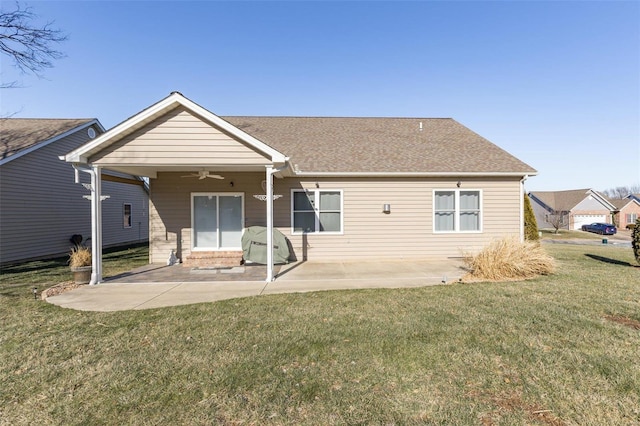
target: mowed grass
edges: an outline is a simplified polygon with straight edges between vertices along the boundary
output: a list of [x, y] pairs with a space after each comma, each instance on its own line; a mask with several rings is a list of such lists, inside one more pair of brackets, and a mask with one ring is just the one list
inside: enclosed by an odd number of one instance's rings
[[155, 310], [108, 313], [77, 312], [32, 299], [29, 285], [13, 286], [0, 297], [0, 424], [301, 424], [318, 425], [351, 424], [407, 425], [416, 424], [484, 425], [640, 425], [640, 329], [640, 274], [630, 249], [607, 246], [544, 245], [558, 262], [556, 274], [522, 282], [462, 284], [411, 289], [340, 291], [266, 296]]
[[559, 230], [557, 234], [554, 229], [543, 229], [539, 231], [543, 234], [540, 238], [550, 240], [567, 240], [576, 239], [600, 241], [603, 239], [613, 239], [630, 236], [630, 231], [623, 229], [619, 229], [616, 235], [600, 235], [595, 233], [578, 230]]
[[[6, 286], [20, 284], [36, 284], [43, 289], [48, 285], [53, 285], [74, 279], [69, 266], [69, 256], [54, 259], [35, 261], [0, 267], [0, 285]], [[148, 244], [133, 246], [129, 248], [115, 248], [105, 250], [103, 254], [103, 276], [107, 278], [128, 271], [133, 268], [145, 265], [149, 263]]]

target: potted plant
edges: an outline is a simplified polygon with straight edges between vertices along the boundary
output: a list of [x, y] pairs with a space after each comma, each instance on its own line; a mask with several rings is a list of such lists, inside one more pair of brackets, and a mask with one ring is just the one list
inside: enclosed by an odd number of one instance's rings
[[74, 277], [74, 282], [77, 284], [86, 284], [90, 282], [92, 270], [92, 264], [91, 251], [85, 247], [80, 246], [72, 248], [69, 258], [69, 264]]

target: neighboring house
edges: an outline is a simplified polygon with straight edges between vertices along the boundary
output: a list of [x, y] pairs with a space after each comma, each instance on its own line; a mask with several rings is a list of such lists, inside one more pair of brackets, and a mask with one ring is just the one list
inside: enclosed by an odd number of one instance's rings
[[[83, 197], [90, 193], [84, 186], [76, 183], [74, 169], [70, 164], [60, 161], [59, 156], [77, 148], [103, 133], [104, 129], [97, 119], [25, 119], [3, 118], [0, 122], [0, 265], [33, 259], [54, 257], [67, 254], [71, 246], [70, 237], [75, 234], [81, 234], [85, 239], [91, 236], [90, 202]], [[103, 223], [106, 247], [133, 242], [148, 240], [148, 196], [144, 181], [128, 174], [113, 173], [104, 176], [103, 194], [111, 196], [103, 204]], [[88, 182], [88, 175], [80, 172], [79, 177], [81, 182]]]
[[[404, 118], [242, 117], [219, 117], [176, 92], [66, 155], [67, 162], [150, 177], [150, 262], [166, 262], [172, 250], [187, 265], [215, 264], [218, 258], [240, 256], [242, 229], [256, 225], [279, 229], [290, 241], [297, 260], [415, 259], [456, 257], [476, 252], [493, 240], [508, 236], [523, 236], [523, 181], [537, 171], [452, 119]], [[268, 262], [267, 281], [273, 278], [272, 264]]]
[[632, 194], [624, 199], [610, 200], [611, 203], [615, 205], [616, 209], [615, 216], [614, 215], [615, 224], [621, 229], [625, 229], [630, 224], [635, 224], [636, 220], [640, 217], [640, 198], [635, 198]]
[[579, 189], [577, 190], [554, 191], [544, 192], [538, 191], [529, 193], [539, 229], [554, 227], [554, 220], [560, 223], [559, 229], [580, 230], [583, 225], [598, 222], [612, 223], [613, 214], [616, 209], [614, 205], [601, 194], [591, 189]]

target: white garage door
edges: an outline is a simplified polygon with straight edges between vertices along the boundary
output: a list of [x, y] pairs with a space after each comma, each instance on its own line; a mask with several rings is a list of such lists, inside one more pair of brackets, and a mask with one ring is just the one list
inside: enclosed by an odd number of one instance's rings
[[589, 224], [597, 222], [602, 222], [607, 223], [606, 215], [574, 215], [574, 223], [573, 230], [581, 230], [582, 225]]

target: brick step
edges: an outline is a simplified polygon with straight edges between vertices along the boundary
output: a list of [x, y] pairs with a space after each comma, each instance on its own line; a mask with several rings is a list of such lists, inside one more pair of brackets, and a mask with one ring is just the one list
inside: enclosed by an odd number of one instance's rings
[[183, 259], [183, 266], [188, 267], [232, 267], [241, 265], [243, 255], [243, 251], [215, 251], [213, 252], [192, 252]]

